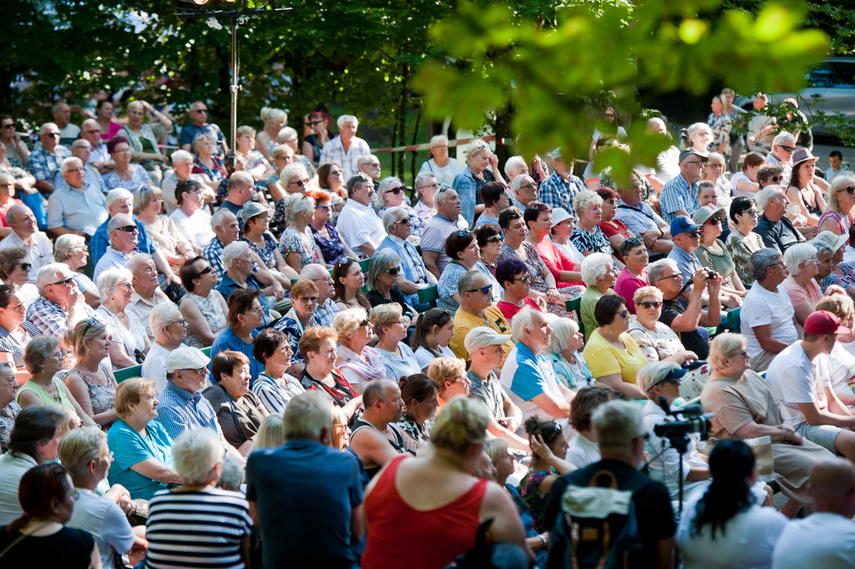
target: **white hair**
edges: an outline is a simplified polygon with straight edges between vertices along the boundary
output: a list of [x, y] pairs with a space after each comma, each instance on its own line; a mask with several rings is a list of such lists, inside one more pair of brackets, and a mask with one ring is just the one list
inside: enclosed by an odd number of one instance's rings
[[769, 200], [779, 194], [784, 195], [784, 189], [779, 185], [769, 185], [764, 188], [755, 194], [754, 198], [758, 211], [762, 214], [766, 207]]
[[144, 263], [149, 261], [153, 261], [153, 257], [149, 254], [145, 253], [138, 253], [138, 254], [131, 256], [126, 262], [124, 266], [133, 273]]
[[430, 146], [432, 147], [437, 144], [439, 143], [443, 143], [448, 144], [448, 138], [444, 135], [441, 134], [433, 136], [430, 140]]
[[155, 337], [163, 333], [163, 329], [172, 322], [181, 321], [182, 315], [177, 306], [171, 302], [162, 302], [151, 309], [149, 316], [149, 324], [151, 332]]
[[793, 134], [785, 131], [780, 133], [773, 138], [772, 144], [780, 146], [781, 144], [789, 142], [795, 142], [795, 138]]
[[194, 156], [190, 152], [180, 149], [172, 153], [171, 158], [172, 165], [174, 166], [184, 162], [194, 162]]
[[[393, 176], [389, 176], [381, 181], [375, 195], [374, 206], [378, 210], [386, 207], [385, 200], [385, 193], [391, 184], [395, 182], [402, 184], [401, 191], [404, 192], [403, 182], [400, 178]], [[406, 195], [405, 200], [406, 202]]]
[[228, 214], [234, 215], [232, 212], [225, 208], [221, 208], [216, 211], [211, 217], [210, 222], [212, 229], [216, 232], [217, 229], [224, 229], [225, 220]]
[[397, 222], [397, 214], [402, 213], [408, 217], [409, 215], [403, 207], [399, 206], [395, 206], [387, 209], [384, 213], [382, 219], [383, 226], [387, 234], [389, 233], [389, 228]]
[[221, 255], [221, 259], [224, 267], [228, 270], [231, 268], [233, 260], [238, 257], [248, 256], [250, 252], [248, 244], [243, 241], [237, 240], [225, 246]]
[[105, 198], [107, 208], [109, 209], [111, 205], [118, 201], [123, 200], [129, 199], [133, 202], [133, 194], [125, 188], [116, 188], [109, 191]]
[[69, 168], [73, 165], [80, 165], [82, 168], [83, 164], [79, 158], [71, 156], [73, 157], [68, 157], [64, 159], [61, 163], [60, 167], [60, 171], [62, 174], [66, 173]]
[[295, 439], [311, 439], [316, 440], [320, 438], [324, 428], [329, 428], [332, 423], [332, 408], [327, 397], [317, 391], [307, 391], [292, 398], [285, 407], [282, 420], [285, 435], [288, 440]]
[[576, 195], [573, 200], [573, 208], [577, 215], [581, 215], [581, 212], [586, 210], [593, 205], [602, 205], [603, 200], [596, 192], [589, 190], [583, 190]]
[[79, 235], [69, 233], [61, 235], [56, 239], [54, 247], [54, 257], [57, 262], [62, 262], [70, 258], [73, 250], [81, 246], [85, 246], [85, 238]]
[[507, 176], [511, 178], [511, 172], [517, 172], [517, 175], [528, 172], [528, 167], [525, 160], [522, 156], [516, 155], [508, 158], [504, 166], [504, 171]]
[[260, 112], [260, 117], [262, 121], [266, 124], [272, 122], [283, 121], [287, 121], [288, 116], [285, 110], [266, 107], [263, 107]]
[[358, 128], [359, 121], [355, 116], [351, 115], [342, 115], [337, 119], [336, 123], [339, 130], [343, 128], [346, 123], [352, 123]]
[[210, 483], [213, 469], [224, 459], [225, 451], [216, 432], [212, 428], [202, 427], [183, 431], [174, 441], [172, 447], [172, 453], [175, 465], [183, 484], [188, 485], [202, 485]]
[[301, 212], [313, 214], [316, 204], [314, 199], [301, 193], [287, 194], [283, 199], [286, 218], [289, 223], [296, 222]]
[[192, 143], [192, 148], [195, 150], [202, 141], [207, 140], [215, 144], [216, 144], [217, 140], [214, 136], [203, 132], [198, 134], [193, 138]]
[[514, 317], [511, 323], [512, 342], [517, 343], [522, 342], [525, 338], [525, 331], [527, 330], [531, 331], [535, 327], [533, 322], [535, 315], [540, 313], [525, 305]]
[[303, 165], [297, 162], [293, 162], [285, 166], [280, 173], [279, 178], [283, 185], [287, 185], [292, 177], [299, 176], [302, 181], [309, 178], [307, 170]]
[[56, 280], [61, 272], [70, 271], [70, 269], [64, 264], [56, 262], [44, 266], [37, 272], [36, 282], [39, 293], [44, 296], [46, 286], [56, 281]]
[[593, 253], [586, 257], [581, 264], [581, 277], [586, 286], [595, 286], [597, 282], [597, 277], [602, 276], [613, 264], [611, 258], [607, 255], [603, 253]]
[[802, 265], [810, 259], [817, 257], [817, 249], [810, 243], [804, 242], [794, 244], [788, 248], [783, 255], [783, 261], [788, 271], [793, 275], [799, 274], [802, 268]]
[[419, 172], [414, 181], [414, 186], [417, 191], [427, 185], [427, 182], [431, 179], [436, 179], [436, 175], [429, 171]]
[[680, 369], [679, 365], [674, 362], [667, 361], [651, 362], [639, 369], [636, 376], [637, 384], [641, 391], [648, 394], [651, 387], [662, 380], [673, 370]]
[[546, 351], [551, 354], [557, 354], [567, 349], [570, 338], [579, 331], [579, 327], [577, 323], [569, 318], [558, 317], [548, 313], [547, 319], [552, 329], [552, 333], [550, 337], [550, 343]]
[[287, 139], [292, 136], [298, 136], [297, 132], [294, 128], [286, 126], [279, 131], [277, 135], [277, 144], [284, 144]]
[[102, 304], [108, 301], [111, 293], [117, 289], [121, 284], [126, 282], [131, 284], [133, 279], [133, 275], [128, 269], [122, 268], [113, 268], [105, 271], [100, 274], [97, 280], [97, 286]]

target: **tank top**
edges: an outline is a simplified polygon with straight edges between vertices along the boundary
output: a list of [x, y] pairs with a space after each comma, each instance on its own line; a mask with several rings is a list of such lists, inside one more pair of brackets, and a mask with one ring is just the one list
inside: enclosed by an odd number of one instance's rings
[[[27, 536], [10, 548], [3, 558], [1, 563], [3, 567], [61, 567], [65, 569], [87, 569], [90, 564], [94, 541], [92, 534], [83, 530], [64, 527], [58, 532], [47, 536]], [[22, 535], [19, 531], [7, 532], [5, 526], [0, 526], [0, 551], [2, 551]]]
[[823, 213], [818, 222], [818, 227], [822, 226], [826, 219], [831, 218], [838, 224], [838, 227], [842, 235], [848, 235], [848, 232], [851, 225], [851, 217], [841, 218], [839, 214], [829, 209]]
[[[383, 435], [389, 443], [398, 453], [402, 453], [406, 452], [402, 435], [394, 424], [388, 424], [396, 440], [392, 441], [375, 427], [360, 416], [353, 423], [351, 434], [351, 439], [358, 430], [367, 429], [376, 431]], [[371, 480], [383, 467], [379, 465], [372, 467], [365, 467], [363, 463], [363, 467]]]
[[445, 567], [461, 554], [474, 548], [476, 533], [480, 523], [479, 514], [488, 481], [479, 479], [468, 491], [452, 502], [435, 510], [419, 511], [412, 508], [405, 503], [398, 492], [395, 481], [398, 467], [404, 456], [394, 459], [378, 480], [374, 490], [365, 498], [365, 513], [368, 523], [368, 535], [365, 553], [362, 558], [362, 569], [397, 569], [401, 567], [401, 560], [406, 560], [407, 569], [435, 569]]
[[27, 381], [18, 391], [15, 399], [18, 403], [21, 393], [28, 391], [34, 393], [43, 403], [45, 407], [56, 406], [66, 407], [74, 411], [74, 407], [70, 399], [69, 394], [64, 384], [58, 376], [53, 376], [52, 381], [57, 392], [57, 397], [55, 398], [50, 394], [41, 386], [31, 381]]

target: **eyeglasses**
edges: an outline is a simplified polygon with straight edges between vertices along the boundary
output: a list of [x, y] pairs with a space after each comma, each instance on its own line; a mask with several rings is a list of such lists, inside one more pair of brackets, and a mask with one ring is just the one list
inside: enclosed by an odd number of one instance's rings
[[32, 264], [30, 263], [25, 263], [20, 263], [15, 266], [19, 266], [22, 270], [27, 271], [31, 269], [32, 268]]
[[533, 281], [531, 275], [527, 274], [517, 280], [517, 278], [514, 278], [514, 282], [520, 282], [529, 284]]
[[115, 229], [118, 231], [126, 232], [131, 233], [139, 231], [136, 225], [128, 225], [126, 226], [122, 226]]
[[681, 280], [682, 282], [682, 274], [678, 273], [668, 276], [664, 276], [658, 279], [657, 282], [663, 280], [670, 279], [677, 280]]
[[323, 120], [311, 120], [313, 121], [309, 121], [309, 123], [311, 126], [315, 126], [324, 122]]
[[400, 268], [396, 267], [384, 271], [384, 273], [394, 276], [398, 275]]
[[397, 187], [395, 188], [386, 190], [384, 193], [385, 194], [389, 193], [400, 194], [404, 191], [402, 187]]
[[309, 297], [305, 297], [299, 298], [300, 301], [306, 304], [314, 304], [318, 302], [319, 298], [318, 296], [311, 296]]
[[720, 217], [713, 217], [706, 222], [709, 224], [722, 224], [724, 220]]
[[378, 163], [369, 163], [365, 165], [372, 168], [380, 169], [383, 167]]
[[840, 192], [845, 191], [851, 195], [851, 194], [855, 193], [855, 186], [847, 186], [849, 187], [842, 188], [840, 191]]
[[760, 213], [756, 210], [750, 209], [752, 210], [747, 210], [742, 214], [748, 215], [752, 217], [757, 217], [759, 214]]
[[736, 354], [737, 356], [746, 357], [750, 357], [749, 353], [747, 351], [743, 351]]
[[395, 224], [399, 224], [407, 226], [411, 224], [411, 221], [408, 216], [407, 218], [405, 218], [396, 222], [395, 223]]
[[369, 320], [367, 319], [365, 319], [359, 323], [359, 327], [362, 327], [367, 328], [371, 326], [372, 326]]
[[67, 286], [73, 283], [74, 280], [72, 276], [72, 278], [65, 279], [57, 282], [51, 283], [49, 283], [49, 285], [56, 286]]
[[697, 230], [686, 234], [693, 238], [699, 238], [701, 235], [701, 231]]
[[62, 135], [58, 132], [48, 132], [41, 135], [44, 136], [55, 137], [59, 137]]
[[440, 186], [440, 184], [436, 182], [435, 182], [431, 184], [426, 184], [420, 187], [420, 189], [423, 188], [439, 188]]
[[644, 243], [643, 238], [639, 237], [632, 237], [625, 240], [629, 247], [635, 247]]
[[465, 291], [471, 293], [476, 292], [480, 292], [486, 295], [491, 295], [492, 291], [492, 285], [487, 285], [487, 286], [470, 290]]
[[[676, 385], [680, 385], [680, 379], [664, 378], [655, 383], [649, 387], [647, 391], [648, 393], [653, 390], [653, 388], [667, 382], [673, 383]], [[649, 437], [649, 433], [645, 435]]]
[[700, 165], [704, 162], [701, 161], [688, 161], [690, 162], [685, 162], [686, 165], [691, 165], [695, 166]]
[[660, 301], [644, 301], [646, 302], [641, 302], [636, 305], [646, 309], [657, 308], [658, 308], [662, 306], [662, 302]]
[[204, 113], [208, 113], [208, 110], [206, 109], [197, 109], [193, 111], [193, 112], [201, 114]]
[[4, 124], [2, 128], [6, 129], [10, 129], [15, 128], [15, 125], [13, 124], [6, 124], [5, 126]]
[[532, 184], [521, 185], [520, 188], [520, 189], [525, 190], [530, 190], [537, 189], [537, 185], [532, 183]]
[[316, 206], [315, 210], [319, 209], [325, 211], [331, 211], [331, 206], [327, 205], [324, 205], [320, 206]]
[[486, 243], [498, 243], [502, 241], [502, 240], [501, 236], [493, 236], [495, 237], [488, 238], [486, 241]]
[[203, 269], [197, 273], [197, 275], [193, 278], [198, 278], [206, 274], [211, 273], [213, 269], [209, 264], [208, 266]]
[[629, 310], [625, 309], [618, 313], [619, 316], [623, 318], [627, 318], [630, 314]]
[[795, 152], [796, 148], [791, 146], [787, 146], [779, 145], [779, 148], [789, 153]]
[[250, 308], [250, 309], [245, 312], [247, 313], [254, 313], [258, 315], [263, 315], [264, 311], [262, 307], [259, 307], [255, 309]]
[[783, 180], [783, 176], [769, 176], [771, 177], [767, 178], [773, 182], [779, 182]]
[[289, 185], [296, 185], [301, 187], [305, 186], [308, 182], [308, 179], [304, 179], [302, 180], [301, 180], [289, 182]]

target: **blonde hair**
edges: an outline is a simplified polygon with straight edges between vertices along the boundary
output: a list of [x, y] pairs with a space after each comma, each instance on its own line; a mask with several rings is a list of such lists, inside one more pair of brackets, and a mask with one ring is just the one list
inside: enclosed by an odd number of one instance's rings
[[465, 361], [459, 358], [453, 357], [441, 357], [433, 360], [429, 365], [427, 371], [428, 377], [439, 384], [439, 390], [441, 394], [445, 389], [445, 382], [457, 382], [459, 377], [466, 373]]
[[648, 285], [640, 288], [636, 290], [633, 297], [633, 301], [636, 305], [642, 301], [645, 297], [652, 296], [656, 298], [661, 302], [663, 299], [663, 294], [661, 290], [654, 286]]
[[823, 297], [818, 301], [815, 307], [815, 311], [827, 311], [832, 313], [840, 319], [841, 323], [845, 322], [849, 318], [855, 313], [855, 302], [848, 296], [844, 294], [833, 294]]
[[155, 394], [156, 390], [154, 381], [140, 377], [134, 377], [126, 380], [120, 383], [116, 390], [114, 404], [115, 411], [119, 417], [123, 419], [130, 416], [131, 412], [129, 406], [138, 404], [144, 394]]
[[107, 439], [107, 434], [96, 426], [76, 428], [63, 436], [57, 450], [59, 459], [73, 479], [78, 480], [86, 478], [89, 463], [99, 458], [102, 445]]
[[724, 368], [724, 359], [733, 357], [746, 349], [747, 343], [747, 339], [742, 334], [728, 333], [723, 333], [716, 336], [710, 344], [708, 359], [714, 370], [718, 370]]
[[276, 448], [282, 445], [287, 441], [281, 413], [271, 413], [262, 420], [254, 440], [252, 447], [252, 451], [265, 448]]
[[402, 318], [403, 312], [399, 304], [393, 302], [391, 303], [378, 305], [372, 308], [368, 318], [375, 330], [375, 334], [380, 338], [384, 335], [382, 328], [392, 324]]
[[453, 452], [459, 455], [463, 455], [474, 446], [483, 444], [486, 440], [490, 415], [485, 405], [476, 399], [465, 397], [456, 397], [447, 403], [440, 412], [431, 431], [431, 442], [436, 448]]
[[108, 325], [97, 318], [93, 317], [86, 320], [81, 320], [72, 328], [68, 328], [64, 338], [67, 346], [72, 346], [75, 356], [82, 357], [86, 352], [85, 341], [92, 339], [107, 331]]
[[353, 308], [339, 312], [334, 318], [332, 324], [338, 335], [338, 344], [345, 345], [348, 341], [350, 336], [355, 334], [363, 321], [367, 319], [367, 314], [365, 310], [361, 308]]

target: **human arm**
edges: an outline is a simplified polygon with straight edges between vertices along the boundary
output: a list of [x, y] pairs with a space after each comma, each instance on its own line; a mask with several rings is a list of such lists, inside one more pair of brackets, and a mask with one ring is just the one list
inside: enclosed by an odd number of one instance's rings
[[43, 180], [36, 180], [36, 187], [43, 193], [48, 195], [53, 193], [54, 187], [52, 183], [45, 179]]
[[93, 548], [91, 552], [90, 559], [89, 569], [102, 569], [103, 567], [102, 561], [99, 548], [97, 542], [93, 542]]
[[772, 442], [784, 442], [798, 445], [802, 444], [803, 439], [790, 428], [785, 425], [773, 426], [759, 424], [752, 420], [732, 433], [733, 436], [743, 439], [748, 439], [769, 436]]
[[[530, 437], [530, 445], [531, 451], [556, 470], [561, 475], [567, 474], [577, 468], [563, 459], [565, 458], [556, 456], [544, 441], [541, 435], [534, 435]], [[547, 476], [544, 480], [540, 487], [540, 492], [541, 496], [547, 495], [556, 476]], [[548, 484], [545, 489], [544, 484]], [[548, 483], [546, 481], [552, 478]]]
[[703, 294], [705, 290], [708, 278], [706, 269], [699, 269], [695, 274], [693, 278], [693, 288], [688, 292], [688, 305], [683, 313], [675, 316], [670, 325], [673, 330], [677, 332], [688, 332], [695, 331], [700, 323], [703, 311]]
[[525, 532], [519, 514], [508, 493], [505, 489], [496, 484], [488, 484], [480, 507], [479, 518], [482, 522], [491, 518], [494, 519], [487, 532], [488, 537], [492, 543], [508, 542], [517, 545], [525, 552], [529, 566], [533, 566], [534, 556], [526, 542]]
[[128, 354], [124, 343], [120, 341], [115, 341], [110, 344], [109, 351], [110, 360], [115, 369], [122, 369], [138, 365], [136, 360]]
[[495, 419], [491, 418], [487, 427], [488, 432], [495, 437], [504, 440], [510, 448], [528, 452], [530, 448], [527, 441], [499, 423]]
[[374, 256], [375, 250], [376, 252], [376, 247], [369, 241], [358, 246], [364, 255], [369, 258]]
[[789, 344], [779, 341], [772, 337], [772, 331], [771, 324], [765, 324], [767, 325], [754, 326], [752, 329], [759, 344], [762, 350], [769, 353], [777, 354], [784, 350]]
[[629, 399], [646, 399], [646, 396], [637, 385], [625, 382], [624, 382], [620, 373], [616, 373], [594, 378], [596, 382], [612, 389], [614, 392], [622, 394]]
[[536, 404], [539, 408], [551, 417], [563, 419], [569, 417], [571, 407], [569, 402], [565, 400], [557, 400], [544, 391], [534, 397], [531, 401]]
[[66, 377], [65, 382], [66, 387], [70, 393], [78, 403], [84, 413], [100, 426], [108, 425], [115, 421], [117, 417], [116, 411], [112, 408], [107, 411], [97, 414], [94, 413], [88, 387], [79, 375], [75, 373], [71, 373]]
[[803, 327], [806, 320], [809, 315], [815, 312], [815, 308], [808, 302], [804, 302], [799, 305], [794, 307], [795, 317], [798, 323]]
[[389, 444], [389, 440], [384, 434], [372, 429], [361, 429], [352, 435], [350, 445], [364, 463], [370, 462], [380, 466], [384, 465], [400, 454]]
[[806, 219], [809, 226], [814, 226], [818, 225], [818, 217], [809, 212], [801, 196], [799, 189], [791, 185], [786, 192], [786, 196], [791, 203], [796, 203], [799, 205], [800, 215]]
[[182, 285], [179, 277], [175, 275], [166, 259], [160, 250], [155, 250], [151, 255], [159, 272], [165, 275], [168, 281], [180, 286]]
[[437, 262], [440, 254], [438, 251], [431, 251], [423, 249], [422, 252], [423, 261], [424, 261], [426, 269], [438, 279], [441, 277], [441, 271], [439, 270]]
[[[817, 402], [813, 401], [804, 403], [797, 403], [799, 409], [804, 415], [807, 421], [811, 425], [830, 425], [842, 428], [851, 428], [855, 427], [855, 417], [848, 410], [844, 415], [833, 411], [830, 398], [828, 410], [821, 410]], [[838, 403], [840, 400], [835, 397]]]

